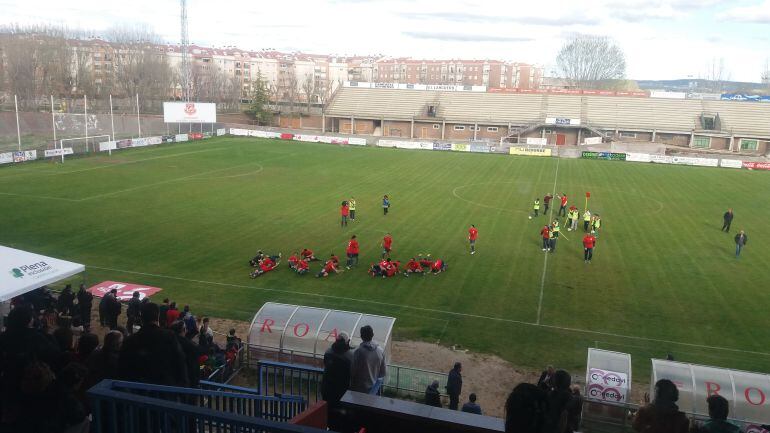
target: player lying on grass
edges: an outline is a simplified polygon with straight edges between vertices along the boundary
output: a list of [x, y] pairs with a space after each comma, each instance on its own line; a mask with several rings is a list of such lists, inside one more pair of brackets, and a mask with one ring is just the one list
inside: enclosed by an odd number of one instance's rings
[[279, 251], [278, 255], [268, 255], [264, 254], [262, 250], [259, 250], [255, 256], [249, 261], [250, 266], [254, 267], [258, 267], [260, 262], [264, 259], [269, 257], [272, 261], [277, 261], [281, 258], [281, 253]]
[[418, 273], [422, 275], [426, 275], [423, 271], [422, 265], [413, 256], [407, 263], [403, 275], [407, 277], [414, 273]]
[[295, 272], [299, 275], [304, 275], [308, 273], [309, 271], [309, 265], [307, 261], [303, 260], [298, 260], [294, 268], [293, 268]]
[[430, 254], [427, 254], [424, 258], [422, 255], [418, 255], [417, 261], [421, 266], [424, 270], [430, 270], [433, 264], [433, 260], [430, 258]]
[[324, 277], [328, 277], [332, 273], [339, 273], [344, 272], [338, 268], [339, 259], [335, 257], [337, 256], [332, 255], [329, 260], [327, 260], [323, 268], [319, 272], [316, 276], [317, 278]]
[[438, 259], [432, 263], [431, 268], [431, 274], [436, 275], [444, 271], [446, 271], [447, 267], [447, 265], [445, 261], [441, 259]]
[[293, 270], [295, 270], [298, 262], [302, 260], [299, 255], [299, 254], [296, 250], [288, 259], [288, 263], [289, 267]]
[[316, 258], [312, 250], [306, 248], [302, 250], [301, 257], [303, 260], [310, 261], [318, 261], [321, 259]]
[[394, 261], [389, 258], [381, 260], [379, 263], [373, 263], [370, 267], [368, 272], [372, 277], [381, 276], [382, 278], [391, 277], [398, 273], [398, 269], [400, 265], [400, 261]]
[[275, 261], [270, 257], [264, 257], [259, 263], [257, 268], [250, 275], [252, 279], [262, 275], [275, 269], [279, 265], [280, 259]]

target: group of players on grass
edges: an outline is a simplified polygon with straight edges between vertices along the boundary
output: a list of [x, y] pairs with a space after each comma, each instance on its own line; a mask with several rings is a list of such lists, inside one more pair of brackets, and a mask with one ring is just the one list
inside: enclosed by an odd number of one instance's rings
[[[584, 263], [591, 263], [594, 250], [601, 226], [602, 222], [599, 214], [591, 214], [590, 210], [586, 208], [582, 215], [584, 236], [582, 241], [584, 248]], [[573, 205], [567, 208], [568, 200], [567, 195], [563, 193], [555, 197], [560, 200], [560, 207], [556, 217], [566, 216], [567, 231], [577, 231], [581, 216], [577, 207]], [[561, 234], [561, 229], [557, 218], [552, 223], [544, 225], [540, 232], [542, 240], [542, 251], [552, 253], [556, 251], [557, 242]], [[542, 202], [544, 207], [542, 215], [547, 217], [551, 202], [554, 198], [550, 193], [546, 193]], [[528, 218], [539, 217], [541, 203], [539, 198], [535, 198], [533, 206], [533, 215]]]

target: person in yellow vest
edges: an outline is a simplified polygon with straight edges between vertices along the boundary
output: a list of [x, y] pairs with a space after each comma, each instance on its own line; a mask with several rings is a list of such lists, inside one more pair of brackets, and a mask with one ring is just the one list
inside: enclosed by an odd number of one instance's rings
[[534, 216], [537, 217], [539, 213], [540, 207], [540, 200], [537, 198], [536, 198], [533, 206]]
[[583, 222], [584, 232], [589, 232], [590, 225], [591, 221], [591, 215], [590, 210], [586, 209], [583, 215]]
[[577, 229], [578, 222], [579, 218], [579, 212], [576, 206], [571, 206], [568, 214], [569, 216], [569, 224], [568, 231], [576, 231]]
[[356, 202], [354, 198], [352, 197], [351, 197], [348, 202], [350, 219], [351, 221], [355, 221]]
[[592, 226], [592, 233], [595, 234], [595, 237], [598, 237], [599, 233], [599, 230], [601, 226], [601, 220], [600, 215], [596, 214], [593, 219]]
[[550, 236], [550, 251], [551, 253], [555, 252], [557, 244], [558, 239], [560, 234], [560, 228], [558, 220], [554, 220], [551, 227]]

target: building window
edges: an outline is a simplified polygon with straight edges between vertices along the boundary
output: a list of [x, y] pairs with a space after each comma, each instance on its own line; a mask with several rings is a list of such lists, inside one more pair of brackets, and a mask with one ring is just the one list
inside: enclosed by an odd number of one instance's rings
[[474, 131], [480, 131], [481, 129], [480, 127], [476, 126], [469, 126], [469, 130]]
[[487, 127], [487, 132], [498, 132], [498, 127]]
[[757, 140], [747, 139], [741, 139], [740, 148], [742, 150], [750, 150], [754, 151], [758, 149], [758, 142]]
[[440, 129], [440, 125], [438, 124], [434, 124], [432, 125], [433, 129]]
[[622, 138], [636, 138], [637, 136], [638, 135], [634, 132], [620, 132], [619, 135]]
[[465, 130], [465, 126], [463, 125], [455, 125], [453, 129], [455, 130], [453, 131], [463, 131]]
[[693, 147], [698, 148], [710, 148], [710, 137], [695, 137], [693, 140]]
[[553, 134], [553, 131], [549, 129], [545, 129], [544, 132], [544, 134], [548, 135]]

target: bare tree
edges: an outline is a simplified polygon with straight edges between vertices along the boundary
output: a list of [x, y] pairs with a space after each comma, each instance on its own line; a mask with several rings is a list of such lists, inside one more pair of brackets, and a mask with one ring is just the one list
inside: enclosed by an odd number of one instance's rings
[[608, 37], [591, 35], [575, 35], [564, 43], [557, 56], [556, 61], [557, 68], [563, 77], [571, 80], [574, 85], [582, 88], [599, 81], [624, 78], [626, 66], [624, 51]]
[[305, 99], [306, 106], [306, 110], [309, 114], [313, 98], [316, 94], [316, 88], [313, 74], [307, 74], [302, 82], [301, 87], [302, 92]]
[[766, 59], [763, 70], [761, 74], [761, 81], [763, 85], [769, 89], [770, 89], [770, 59]]
[[708, 90], [714, 93], [721, 93], [723, 89], [725, 81], [729, 81], [730, 77], [730, 73], [727, 71], [724, 58], [712, 58], [705, 68], [704, 78], [708, 83]]
[[298, 99], [300, 89], [299, 86], [299, 82], [294, 68], [291, 67], [282, 72], [279, 78], [279, 93], [280, 91], [279, 99], [289, 103], [290, 112], [293, 112]]

